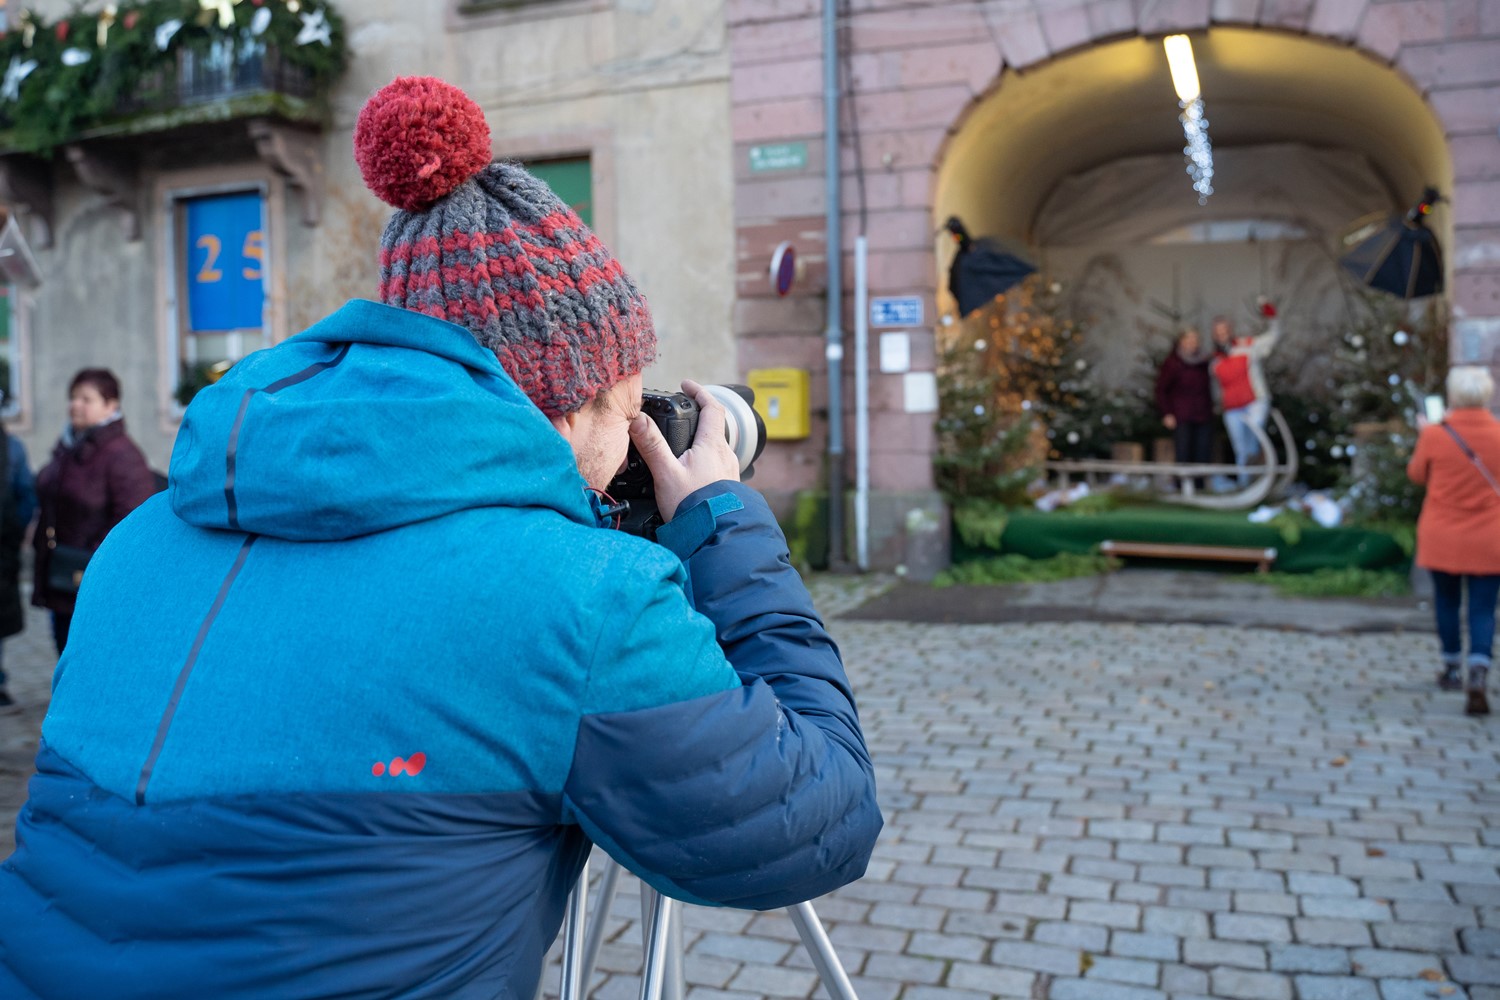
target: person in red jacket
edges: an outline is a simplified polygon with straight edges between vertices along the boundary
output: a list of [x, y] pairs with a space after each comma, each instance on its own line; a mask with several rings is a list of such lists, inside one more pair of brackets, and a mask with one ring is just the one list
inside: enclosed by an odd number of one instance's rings
[[[1213, 375], [1218, 384], [1225, 425], [1235, 454], [1235, 463], [1243, 469], [1261, 451], [1256, 429], [1264, 429], [1269, 414], [1271, 397], [1263, 370], [1264, 359], [1270, 355], [1280, 337], [1281, 329], [1276, 308], [1269, 300], [1261, 299], [1260, 313], [1267, 325], [1264, 332], [1256, 336], [1236, 337], [1231, 321], [1225, 316], [1214, 317], [1212, 332], [1217, 357], [1212, 366]], [[1249, 475], [1241, 470], [1238, 480], [1242, 486], [1248, 483]]]
[[[1179, 334], [1174, 349], [1161, 366], [1156, 383], [1156, 404], [1164, 426], [1174, 433], [1176, 463], [1205, 463], [1210, 461], [1214, 435], [1212, 394], [1209, 368], [1211, 357], [1201, 354], [1202, 338], [1198, 330], [1189, 327]], [[1201, 489], [1204, 483], [1200, 477], [1194, 485]]]
[[1440, 424], [1423, 426], [1407, 470], [1410, 480], [1427, 488], [1417, 527], [1416, 564], [1430, 571], [1434, 586], [1434, 607], [1443, 661], [1438, 685], [1447, 691], [1463, 687], [1461, 611], [1465, 589], [1468, 597], [1467, 714], [1489, 714], [1485, 683], [1492, 659], [1497, 597], [1500, 593], [1500, 457], [1500, 424], [1487, 408], [1494, 391], [1494, 380], [1486, 368], [1474, 366], [1453, 367], [1447, 378], [1448, 413]]
[[40, 516], [33, 538], [35, 574], [32, 604], [52, 611], [54, 641], [60, 656], [66, 644], [78, 588], [55, 589], [48, 580], [52, 554], [57, 545], [95, 551], [112, 528], [159, 489], [157, 479], [138, 446], [128, 437], [120, 406], [120, 386], [117, 378], [108, 369], [92, 368], [80, 370], [69, 384], [69, 422], [53, 451], [51, 460], [37, 475], [36, 486]]

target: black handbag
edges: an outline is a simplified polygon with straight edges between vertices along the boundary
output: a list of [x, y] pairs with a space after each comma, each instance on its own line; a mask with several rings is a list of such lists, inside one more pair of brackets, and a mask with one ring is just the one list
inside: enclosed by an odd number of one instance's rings
[[55, 529], [48, 525], [46, 532], [48, 553], [47, 586], [52, 592], [62, 594], [77, 594], [84, 572], [92, 554], [89, 549], [57, 544], [55, 536]]

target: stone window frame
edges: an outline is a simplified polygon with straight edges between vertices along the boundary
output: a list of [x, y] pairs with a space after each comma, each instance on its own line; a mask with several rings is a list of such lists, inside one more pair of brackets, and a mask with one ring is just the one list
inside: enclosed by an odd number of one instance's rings
[[521, 22], [594, 13], [610, 9], [614, 0], [449, 0], [445, 7], [446, 26], [449, 32], [469, 31], [474, 29], [510, 25]]
[[153, 232], [156, 239], [157, 369], [156, 399], [159, 425], [164, 434], [176, 434], [184, 409], [176, 398], [180, 367], [181, 280], [177, 269], [183, 264], [177, 246], [180, 202], [196, 197], [254, 191], [265, 199], [265, 234], [262, 265], [267, 275], [266, 347], [273, 346], [289, 336], [287, 289], [287, 199], [285, 179], [263, 164], [250, 161], [241, 164], [162, 172], [156, 179], [152, 198]]
[[613, 130], [601, 127], [580, 127], [553, 131], [495, 138], [491, 144], [495, 160], [535, 161], [586, 157], [590, 160], [593, 210], [593, 231], [612, 252], [617, 252], [615, 162]]
[[34, 291], [17, 282], [6, 282], [5, 308], [10, 308], [10, 341], [12, 346], [11, 369], [15, 395], [14, 400], [7, 400], [0, 416], [6, 431], [15, 434], [25, 434], [33, 429], [34, 403], [31, 378], [34, 360], [32, 353], [32, 330], [35, 299]]

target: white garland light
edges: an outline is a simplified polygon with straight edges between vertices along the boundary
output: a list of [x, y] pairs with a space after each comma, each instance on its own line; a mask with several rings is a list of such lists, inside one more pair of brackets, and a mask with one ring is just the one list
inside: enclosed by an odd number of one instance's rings
[[28, 60], [22, 61], [18, 56], [13, 56], [5, 73], [3, 83], [0, 87], [0, 100], [11, 102], [19, 101], [20, 86], [25, 80], [39, 65], [37, 60]]
[[165, 51], [175, 36], [183, 26], [183, 21], [179, 19], [171, 19], [157, 26], [154, 37], [156, 47], [158, 51]]
[[331, 27], [323, 10], [316, 10], [309, 13], [298, 13], [302, 26], [295, 40], [295, 44], [302, 46], [317, 42], [327, 46], [331, 46]]
[[1204, 114], [1204, 106], [1201, 96], [1189, 102], [1180, 102], [1181, 112], [1179, 119], [1183, 126], [1186, 143], [1183, 151], [1187, 161], [1186, 171], [1192, 178], [1194, 190], [1198, 192], [1200, 205], [1206, 205], [1207, 199], [1213, 192], [1212, 179], [1214, 175], [1212, 148], [1208, 133], [1209, 122]]

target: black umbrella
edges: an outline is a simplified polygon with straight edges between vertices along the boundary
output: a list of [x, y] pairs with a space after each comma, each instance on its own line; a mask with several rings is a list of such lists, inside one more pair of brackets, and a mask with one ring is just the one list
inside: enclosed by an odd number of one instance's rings
[[1419, 202], [1405, 216], [1394, 216], [1377, 232], [1362, 239], [1340, 259], [1342, 266], [1365, 285], [1407, 299], [1424, 297], [1443, 291], [1444, 279], [1441, 251], [1435, 235], [1426, 227], [1426, 217], [1440, 196], [1435, 188], [1427, 188]]
[[988, 303], [1036, 271], [1035, 267], [1008, 252], [997, 242], [987, 238], [973, 239], [958, 217], [950, 217], [943, 227], [953, 234], [958, 244], [958, 250], [949, 271], [949, 290], [958, 302], [960, 315], [965, 316]]

